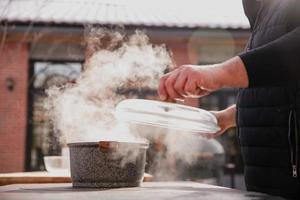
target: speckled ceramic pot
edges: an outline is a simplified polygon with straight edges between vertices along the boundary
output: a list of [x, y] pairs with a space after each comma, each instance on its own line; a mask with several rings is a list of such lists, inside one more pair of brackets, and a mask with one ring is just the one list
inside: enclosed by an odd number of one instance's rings
[[127, 187], [134, 187], [139, 186], [143, 178], [144, 171], [146, 160], [146, 151], [148, 147], [148, 143], [136, 143], [114, 142], [109, 142], [81, 143], [72, 143], [68, 144], [70, 151], [70, 159], [71, 175], [73, 187], [95, 187], [104, 188]]

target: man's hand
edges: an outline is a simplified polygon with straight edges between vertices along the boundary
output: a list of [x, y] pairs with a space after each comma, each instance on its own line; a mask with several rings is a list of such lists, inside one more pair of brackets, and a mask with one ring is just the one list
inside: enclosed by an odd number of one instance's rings
[[221, 130], [214, 134], [207, 134], [206, 137], [209, 138], [213, 138], [221, 135], [228, 129], [236, 126], [235, 113], [236, 115], [236, 105], [233, 105], [222, 111], [211, 111], [212, 114], [216, 116], [218, 122], [218, 126], [219, 126]]
[[246, 71], [244, 65], [242, 61], [239, 57], [235, 57], [223, 63], [212, 65], [199, 66], [195, 65], [184, 65], [179, 67], [175, 70], [163, 76], [160, 80], [158, 92], [162, 100], [171, 101], [175, 99], [182, 99], [185, 97], [199, 97], [204, 96], [216, 90], [220, 89], [224, 87], [248, 87], [248, 79]]
[[220, 68], [213, 66], [204, 66], [188, 65], [184, 65], [171, 72], [165, 75], [160, 79], [159, 90], [159, 94], [162, 100], [171, 99], [182, 99], [187, 96], [192, 97], [200, 97], [209, 94], [209, 93], [218, 89], [221, 87], [221, 83], [215, 78], [218, 76], [218, 72]]

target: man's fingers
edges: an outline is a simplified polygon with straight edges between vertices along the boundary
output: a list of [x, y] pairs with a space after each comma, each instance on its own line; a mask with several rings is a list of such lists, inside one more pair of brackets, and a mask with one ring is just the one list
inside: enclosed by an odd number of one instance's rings
[[175, 73], [177, 72], [173, 73], [169, 76], [165, 82], [165, 87], [167, 91], [168, 96], [172, 99], [179, 98], [183, 98], [182, 95], [181, 95], [174, 89], [174, 85], [178, 76], [179, 76], [179, 73]]
[[168, 74], [160, 78], [158, 92], [160, 99], [163, 100], [163, 101], [168, 99], [168, 96], [167, 91], [165, 87], [165, 81], [167, 80], [168, 76]]
[[197, 87], [196, 84], [189, 80], [187, 80], [185, 85], [184, 88], [184, 92], [189, 95], [194, 94]]
[[184, 88], [184, 92], [190, 97], [193, 97], [197, 98], [205, 96], [209, 94], [210, 94], [210, 92], [206, 90], [204, 90], [198, 87], [196, 82], [194, 81], [187, 80]]
[[216, 133], [208, 133], [200, 134], [201, 136], [207, 139], [212, 139], [217, 137], [221, 135], [225, 132], [225, 130], [221, 130]]
[[164, 101], [171, 103], [176, 103], [176, 100], [169, 97], [170, 98], [168, 98]]
[[197, 89], [196, 96], [199, 97], [203, 97], [208, 95], [211, 93], [209, 91], [200, 89]]
[[176, 92], [182, 96], [187, 96], [187, 95], [184, 90], [185, 85], [187, 81], [187, 77], [186, 74], [182, 74], [178, 76], [174, 85], [174, 88]]

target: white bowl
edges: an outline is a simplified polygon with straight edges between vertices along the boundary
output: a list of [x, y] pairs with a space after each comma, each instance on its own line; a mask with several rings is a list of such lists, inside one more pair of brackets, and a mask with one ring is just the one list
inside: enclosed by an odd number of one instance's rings
[[65, 156], [44, 156], [44, 161], [46, 170], [49, 172], [67, 172], [71, 169], [70, 168], [69, 158]]

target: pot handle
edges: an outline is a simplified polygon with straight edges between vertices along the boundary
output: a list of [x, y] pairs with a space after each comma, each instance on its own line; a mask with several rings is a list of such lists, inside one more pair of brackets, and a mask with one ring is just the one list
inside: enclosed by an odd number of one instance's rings
[[107, 152], [116, 151], [119, 145], [119, 143], [118, 142], [108, 141], [100, 141], [99, 144], [100, 151], [105, 152]]

